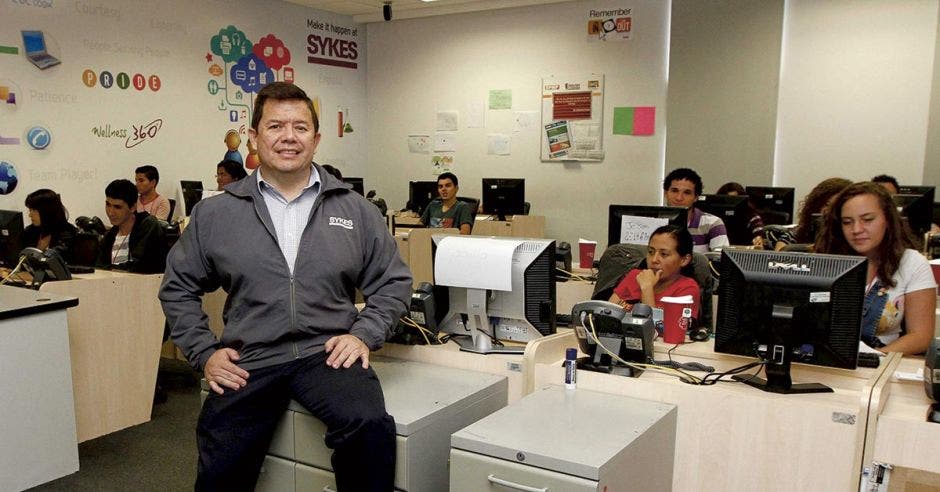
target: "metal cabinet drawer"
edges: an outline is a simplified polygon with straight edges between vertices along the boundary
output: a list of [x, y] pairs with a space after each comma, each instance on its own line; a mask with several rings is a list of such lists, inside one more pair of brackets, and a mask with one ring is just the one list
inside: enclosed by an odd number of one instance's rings
[[591, 480], [486, 456], [452, 448], [450, 468], [450, 492], [509, 491], [513, 490], [534, 492], [541, 491], [591, 492], [597, 491], [599, 483]]
[[256, 492], [278, 492], [294, 490], [295, 478], [295, 466], [294, 462], [271, 456], [266, 456], [255, 488]]
[[336, 492], [337, 490], [333, 473], [329, 471], [300, 464], [296, 464], [296, 488], [286, 489], [291, 490], [315, 492]]

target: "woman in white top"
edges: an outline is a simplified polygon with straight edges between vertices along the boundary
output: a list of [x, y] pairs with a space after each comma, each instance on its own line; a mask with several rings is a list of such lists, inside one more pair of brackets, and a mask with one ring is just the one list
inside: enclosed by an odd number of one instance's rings
[[888, 192], [880, 185], [870, 182], [854, 183], [840, 193], [829, 208], [815, 246], [815, 252], [866, 256], [868, 260], [867, 286], [861, 333], [863, 341], [885, 352], [901, 352], [907, 354], [917, 354], [925, 352], [934, 333], [937, 287], [928, 261], [913, 247], [913, 237], [902, 221]]

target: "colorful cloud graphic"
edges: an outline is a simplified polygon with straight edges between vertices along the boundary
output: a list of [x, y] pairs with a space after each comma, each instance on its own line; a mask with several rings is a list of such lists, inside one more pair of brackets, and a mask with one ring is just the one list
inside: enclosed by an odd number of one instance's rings
[[240, 59], [230, 70], [230, 79], [246, 93], [256, 93], [264, 86], [276, 80], [274, 73], [266, 64], [265, 62], [255, 55], [251, 54]]
[[282, 41], [272, 34], [268, 34], [261, 39], [252, 49], [253, 53], [259, 58], [264, 61], [269, 68], [276, 71], [291, 62], [291, 54]]
[[224, 62], [233, 62], [240, 59], [252, 52], [252, 43], [241, 30], [230, 24], [228, 27], [220, 30], [218, 34], [212, 37], [210, 41], [210, 48], [213, 53], [223, 58]]

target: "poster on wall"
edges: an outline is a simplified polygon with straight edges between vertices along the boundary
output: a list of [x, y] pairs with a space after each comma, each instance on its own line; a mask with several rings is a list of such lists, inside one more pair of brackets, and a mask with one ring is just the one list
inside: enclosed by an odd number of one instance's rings
[[600, 10], [589, 9], [587, 13], [587, 26], [588, 42], [607, 41], [618, 41], [622, 42], [630, 39], [632, 28], [632, 9], [628, 8], [613, 8]]
[[593, 162], [602, 161], [605, 156], [602, 134], [603, 126], [603, 104], [604, 78], [603, 74], [592, 74], [588, 76], [575, 78], [548, 77], [542, 78], [542, 114], [541, 161], [584, 161]]

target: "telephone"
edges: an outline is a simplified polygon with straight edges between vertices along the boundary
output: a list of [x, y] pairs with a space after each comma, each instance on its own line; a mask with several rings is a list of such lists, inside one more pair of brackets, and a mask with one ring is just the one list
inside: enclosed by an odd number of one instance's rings
[[621, 359], [628, 362], [648, 363], [652, 359], [655, 330], [652, 309], [643, 303], [635, 304], [630, 312], [616, 304], [605, 301], [591, 300], [576, 304], [572, 309], [572, 325], [578, 338], [581, 351], [589, 356], [586, 361], [579, 361], [578, 367], [590, 370], [638, 377], [641, 371], [625, 366], [610, 355], [612, 353]]

